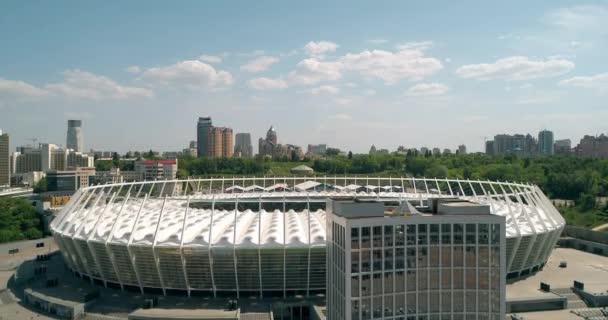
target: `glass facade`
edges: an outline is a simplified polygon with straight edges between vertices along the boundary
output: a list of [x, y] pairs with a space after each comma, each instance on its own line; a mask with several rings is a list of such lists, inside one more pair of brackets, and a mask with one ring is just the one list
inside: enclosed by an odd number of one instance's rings
[[[336, 261], [329, 261], [330, 273], [334, 278], [328, 279], [328, 303], [328, 319], [354, 319], [358, 320], [381, 319], [501, 319], [501, 302], [504, 298], [501, 283], [505, 277], [501, 277], [501, 236], [501, 225], [495, 221], [486, 223], [430, 223], [443, 218], [429, 218], [429, 223], [387, 223], [372, 226], [360, 225], [348, 227], [332, 221], [334, 233], [327, 239]], [[346, 294], [341, 290], [340, 277], [347, 280], [350, 288]], [[340, 306], [349, 306], [348, 314], [344, 314], [339, 308], [331, 308], [332, 302]], [[351, 248], [343, 248], [342, 231], [348, 235], [347, 241]], [[342, 261], [349, 261], [349, 269], [344, 272], [341, 268]], [[394, 219], [380, 218], [386, 222]], [[342, 252], [350, 252], [344, 258]]]

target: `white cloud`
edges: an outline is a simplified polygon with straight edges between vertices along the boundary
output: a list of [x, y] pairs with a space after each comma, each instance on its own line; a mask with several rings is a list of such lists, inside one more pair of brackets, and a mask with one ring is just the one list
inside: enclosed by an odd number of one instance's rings
[[376, 94], [376, 90], [371, 89], [367, 89], [363, 91], [363, 94], [367, 96], [372, 96]]
[[498, 79], [511, 80], [525, 80], [558, 76], [567, 73], [573, 69], [575, 65], [573, 62], [563, 59], [531, 60], [527, 57], [521, 56], [514, 56], [500, 59], [493, 63], [486, 63], [466, 65], [460, 67], [456, 70], [456, 74], [462, 78], [484, 80]]
[[578, 76], [563, 80], [559, 82], [559, 86], [570, 87], [577, 87], [597, 90], [602, 93], [608, 93], [608, 73], [602, 73], [597, 75], [589, 76]]
[[435, 58], [426, 56], [422, 50], [418, 49], [405, 49], [395, 52], [380, 50], [365, 51], [355, 54], [350, 53], [339, 59], [346, 70], [350, 70], [358, 72], [364, 76], [381, 79], [387, 84], [393, 84], [402, 79], [415, 80], [419, 80], [431, 75], [440, 70], [443, 66], [440, 60]]
[[311, 41], [305, 45], [304, 49], [307, 54], [311, 56], [320, 56], [328, 52], [334, 52], [338, 47], [339, 46], [335, 43], [327, 41], [321, 41], [317, 42]]
[[288, 87], [287, 83], [284, 80], [280, 79], [273, 79], [262, 77], [258, 78], [257, 78], [249, 80], [248, 83], [249, 87], [258, 90], [284, 89]]
[[296, 70], [289, 73], [289, 80], [295, 84], [313, 85], [323, 81], [332, 81], [340, 79], [342, 76], [341, 70], [342, 68], [342, 64], [338, 62], [332, 62], [320, 60], [314, 58], [311, 58], [300, 61], [297, 65]]
[[20, 99], [29, 98], [48, 98], [52, 97], [95, 100], [101, 100], [108, 99], [117, 100], [133, 98], [148, 98], [154, 96], [154, 93], [149, 89], [137, 87], [124, 86], [107, 77], [76, 69], [74, 70], [68, 70], [63, 73], [64, 77], [63, 82], [45, 84], [43, 87], [37, 87], [22, 81], [17, 81], [0, 79], [0, 96], [4, 95]]
[[442, 95], [448, 92], [449, 90], [448, 86], [440, 83], [419, 83], [409, 88], [406, 92], [406, 96], [433, 96]]
[[579, 32], [590, 31], [604, 33], [604, 34], [608, 32], [606, 28], [608, 25], [608, 6], [594, 5], [579, 5], [577, 6], [561, 8], [549, 11], [543, 18], [544, 22], [570, 32]]
[[336, 87], [327, 85], [323, 85], [315, 88], [312, 88], [310, 92], [314, 95], [320, 95], [325, 94], [334, 95], [339, 93], [340, 91], [340, 89]]
[[68, 70], [64, 72], [64, 82], [47, 84], [44, 88], [51, 93], [70, 98], [75, 98], [97, 100], [108, 99], [125, 99], [139, 97], [143, 97], [148, 98], [154, 95], [152, 91], [146, 88], [123, 86], [111, 79], [107, 77], [76, 69], [74, 70]]
[[193, 89], [199, 88], [212, 89], [224, 87], [232, 85], [234, 81], [232, 76], [229, 72], [221, 70], [216, 70], [213, 66], [198, 60], [185, 60], [172, 65], [149, 68], [142, 73], [141, 79], [152, 82], [157, 82], [166, 85], [174, 84], [183, 85]]
[[559, 97], [555, 95], [548, 95], [544, 94], [546, 95], [539, 95], [523, 98], [518, 100], [516, 104], [527, 105], [538, 105], [553, 104], [557, 101]]
[[400, 50], [425, 50], [431, 47], [432, 47], [433, 43], [432, 41], [421, 41], [417, 42], [407, 42], [396, 46]]
[[35, 98], [44, 96], [48, 94], [48, 92], [44, 90], [32, 85], [22, 81], [11, 80], [0, 78], [0, 97], [5, 96], [17, 98]]
[[222, 61], [222, 57], [218, 56], [208, 55], [201, 55], [199, 58], [200, 61], [211, 63], [221, 63]]
[[273, 64], [277, 63], [279, 60], [278, 58], [270, 56], [261, 56], [259, 57], [254, 59], [248, 62], [240, 67], [240, 70], [249, 72], [254, 73], [260, 72], [266, 70]]
[[132, 65], [134, 66], [128, 66], [130, 67], [126, 68], [126, 71], [130, 73], [137, 73], [141, 72], [141, 68], [138, 66], [136, 65]]

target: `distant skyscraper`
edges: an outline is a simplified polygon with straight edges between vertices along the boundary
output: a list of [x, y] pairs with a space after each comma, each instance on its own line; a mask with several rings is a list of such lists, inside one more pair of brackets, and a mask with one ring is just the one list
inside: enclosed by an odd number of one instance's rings
[[466, 145], [463, 144], [458, 146], [458, 153], [461, 154], [467, 154], [467, 150]]
[[253, 156], [253, 152], [251, 140], [251, 135], [248, 133], [237, 133], [235, 137], [235, 144], [234, 151], [235, 155], [239, 155], [242, 157], [251, 157]]
[[494, 140], [489, 140], [485, 142], [485, 153], [489, 155], [494, 155], [495, 153]]
[[212, 126], [212, 121], [211, 117], [199, 117], [197, 125], [197, 153], [198, 157], [202, 157], [207, 155], [208, 149], [208, 142], [209, 130]]
[[557, 154], [570, 154], [572, 149], [571, 144], [571, 140], [569, 139], [564, 139], [560, 140], [556, 140], [554, 144], [554, 153]]
[[538, 135], [538, 139], [539, 153], [543, 155], [550, 155], [554, 154], [554, 141], [553, 132], [548, 130], [541, 130]]
[[10, 149], [9, 143], [10, 143], [8, 134], [3, 134], [1, 129], [0, 132], [0, 185], [10, 185], [10, 164], [9, 147]]
[[66, 147], [68, 149], [72, 149], [78, 152], [84, 152], [83, 143], [82, 124], [82, 120], [68, 120], [67, 138]]

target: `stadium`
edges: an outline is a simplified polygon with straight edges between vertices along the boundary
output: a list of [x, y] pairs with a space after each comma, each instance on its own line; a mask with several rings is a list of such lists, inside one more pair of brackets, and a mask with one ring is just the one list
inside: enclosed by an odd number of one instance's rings
[[52, 222], [50, 227], [68, 267], [82, 277], [98, 284], [148, 292], [203, 294], [218, 296], [274, 296], [313, 295], [325, 292], [326, 256], [325, 203], [328, 198], [351, 197], [397, 204], [406, 200], [418, 208], [424, 209], [435, 198], [457, 198], [489, 205], [491, 214], [505, 216], [507, 245], [507, 280], [514, 281], [536, 271], [544, 266], [565, 224], [564, 220], [548, 199], [537, 186], [520, 183], [444, 179], [377, 177], [343, 177], [302, 177], [218, 178], [139, 182], [99, 185], [80, 189]]

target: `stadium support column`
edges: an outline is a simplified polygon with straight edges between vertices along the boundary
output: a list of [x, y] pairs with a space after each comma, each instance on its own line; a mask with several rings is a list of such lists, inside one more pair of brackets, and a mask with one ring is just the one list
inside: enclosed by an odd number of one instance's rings
[[[258, 270], [259, 282], [260, 294], [260, 298], [263, 298], [263, 286], [262, 275], [261, 254], [261, 241], [262, 233], [261, 235], [262, 225], [262, 218], [261, 220], [262, 212], [262, 197], [263, 196], [259, 195], [258, 208], [258, 245], [257, 249], [258, 257]], [[265, 184], [265, 179], [264, 181], [264, 186]]]
[[237, 296], [237, 299], [241, 298], [240, 297], [239, 283], [238, 276], [238, 266], [236, 254], [236, 249], [237, 231], [238, 209], [238, 205], [239, 199], [238, 195], [235, 202], [234, 216], [233, 237], [233, 258], [234, 266], [235, 284]]
[[[141, 294], [144, 294], [144, 290], [143, 286], [136, 263], [136, 258], [133, 254], [131, 250], [131, 245], [133, 238], [133, 234], [137, 225], [141, 213], [148, 198], [148, 194], [145, 194], [137, 214], [131, 230], [129, 239], [127, 243], [127, 251], [134, 271], [139, 285]], [[143, 183], [142, 186], [143, 189]]]
[[529, 257], [532, 259], [529, 265], [530, 267], [534, 267], [543, 249], [548, 242], [547, 239], [550, 235], [549, 230], [537, 207], [537, 205], [534, 200], [529, 197], [526, 191], [521, 189], [519, 185], [514, 187], [521, 193], [521, 197], [523, 197], [528, 205], [531, 209], [540, 222], [541, 225], [544, 231], [539, 237], [538, 241], [542, 241], [540, 248], [539, 247], [534, 256], [535, 257]]
[[209, 232], [208, 251], [207, 249], [209, 263], [213, 294], [214, 297], [217, 297], [217, 291], [214, 279], [214, 270], [212, 252], [211, 253], [212, 247], [213, 235], [212, 230], [213, 232], [213, 225], [214, 221], [213, 221], [215, 209], [216, 196], [214, 195], [212, 199], [212, 204], [209, 228]]
[[[507, 264], [507, 270], [510, 271], [513, 262], [515, 257], [515, 253], [516, 253], [519, 247], [522, 238], [520, 228], [519, 230], [518, 222], [513, 211], [511, 204], [511, 198], [507, 195], [506, 191], [502, 185], [503, 184], [499, 184], [505, 200], [505, 203], [508, 209], [508, 214], [513, 222], [513, 224], [515, 227], [517, 234], [516, 240], [512, 250], [511, 256]], [[494, 188], [492, 184], [492, 188]]]
[[[76, 243], [75, 238], [77, 234], [76, 232], [72, 233], [73, 238], [69, 240], [74, 244], [74, 247], [77, 253], [81, 258], [83, 266], [86, 272], [89, 277], [90, 282], [93, 283], [92, 273], [89, 264], [90, 262], [84, 257], [86, 257], [83, 253], [79, 245]], [[84, 212], [85, 207], [89, 202], [93, 194], [95, 193], [94, 190], [90, 190], [90, 192], [87, 198], [84, 202], [80, 208], [79, 212]], [[89, 211], [83, 218], [79, 226], [74, 229], [80, 230], [80, 227], [84, 222], [88, 216], [92, 211], [94, 207], [89, 210]], [[83, 193], [83, 198], [85, 195]]]
[[307, 283], [306, 296], [310, 296], [310, 282], [311, 262], [310, 264], [311, 256], [311, 223], [310, 204], [310, 200], [308, 192], [307, 193], [307, 217], [308, 227], [307, 225], [308, 231], [308, 244], [307, 275]]
[[[525, 267], [530, 255], [531, 251], [535, 244], [537, 240], [537, 231], [534, 225], [534, 223], [525, 209], [523, 202], [520, 197], [518, 193], [515, 192], [512, 186], [513, 183], [508, 183], [507, 185], [511, 191], [516, 197], [520, 205], [521, 210], [530, 228], [533, 232], [532, 239], [528, 245], [528, 248], [526, 248], [526, 251], [521, 268]], [[518, 271], [522, 271], [521, 269]]]
[[[187, 289], [188, 297], [192, 296], [191, 295], [191, 289], [186, 268], [186, 261], [184, 255], [183, 249], [184, 239], [184, 235], [187, 224], [187, 218], [189, 211], [190, 201], [191, 197], [188, 194], [187, 199], [186, 208], [184, 214], [183, 220], [182, 229], [180, 240], [180, 245], [179, 249], [180, 253], [180, 257], [182, 265], [182, 269]], [[188, 185], [189, 184], [186, 184], [186, 189]]]
[[[161, 220], [163, 215], [166, 203], [168, 197], [166, 196], [165, 195], [159, 216], [159, 218], [156, 224], [156, 226], [153, 238], [152, 253], [153, 253], [156, 269], [158, 273], [161, 286], [163, 293], [164, 296], [166, 296], [166, 290], [161, 269], [160, 266], [160, 262], [158, 254], [156, 252], [156, 239]], [[162, 189], [164, 189], [164, 185], [163, 183], [163, 187], [161, 190], [161, 197], [162, 195]]]
[[116, 264], [113, 253], [108, 244], [113, 234], [116, 225], [130, 197], [130, 193], [127, 193], [127, 195], [123, 202], [119, 211], [113, 223], [109, 233], [107, 237], [104, 242], [104, 245], [119, 282], [122, 290], [124, 290], [124, 285], [119, 271]]
[[[84, 218], [74, 234], [75, 237], [79, 235], [81, 231], [84, 227], [86, 221], [90, 214], [94, 212], [97, 206], [104, 194], [103, 187], [101, 191], [98, 195], [97, 198], [94, 203], [90, 208], [88, 213], [87, 214]], [[93, 262], [96, 266], [99, 273], [101, 276], [101, 268], [99, 263], [95, 255], [93, 255]], [[93, 282], [93, 278], [92, 274], [89, 274], [91, 282], [92, 284]], [[77, 250], [82, 250], [79, 245], [78, 247], [77, 245]], [[85, 244], [87, 244], [87, 251], [88, 249], [88, 245], [86, 241], [84, 238]], [[83, 252], [79, 252], [83, 256], [85, 256]]]
[[286, 253], [287, 241], [286, 214], [286, 202], [285, 195], [283, 195], [283, 208], [282, 212], [283, 222], [283, 295], [285, 299], [286, 297], [286, 291], [287, 287], [286, 278]]
[[[109, 201], [104, 208], [104, 209], [100, 215], [95, 223], [94, 227], [92, 228], [93, 232], [90, 233], [89, 236], [86, 241], [88, 247], [91, 252], [91, 253], [95, 259], [98, 259], [97, 256], [96, 250], [92, 247], [91, 240], [92, 236], [95, 234], [94, 230], [97, 230], [97, 227], [102, 218], [108, 210], [108, 208], [112, 205], [117, 194], [118, 193], [114, 192], [111, 197]], [[105, 288], [106, 286], [107, 288], [107, 281], [108, 277], [105, 275], [103, 269], [100, 269], [100, 273], [102, 276]], [[111, 192], [111, 188], [110, 191], [108, 192]]]

